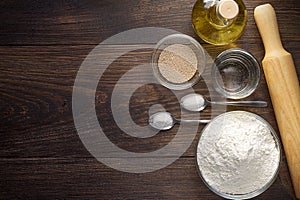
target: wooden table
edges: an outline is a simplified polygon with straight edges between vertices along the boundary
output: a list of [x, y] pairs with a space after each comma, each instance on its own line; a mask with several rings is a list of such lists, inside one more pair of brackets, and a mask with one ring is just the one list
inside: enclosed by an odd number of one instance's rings
[[[180, 158], [168, 166], [156, 171], [147, 173], [128, 173], [113, 169], [96, 160], [88, 151], [82, 143], [75, 127], [72, 112], [72, 92], [77, 71], [90, 51], [107, 38], [129, 29], [145, 27], [162, 27], [176, 30], [196, 38], [213, 58], [223, 50], [233, 47], [241, 47], [255, 55], [260, 62], [263, 58], [264, 49], [253, 18], [253, 11], [256, 6], [266, 2], [259, 0], [245, 1], [249, 16], [247, 27], [241, 38], [232, 45], [217, 47], [205, 43], [196, 36], [191, 25], [191, 11], [195, 0], [126, 0], [78, 1], [74, 0], [64, 1], [32, 1], [2, 0], [0, 4], [0, 106], [1, 113], [0, 126], [0, 199], [69, 199], [74, 198], [95, 199], [221, 199], [206, 187], [197, 174], [194, 153], [199, 135], [204, 125], [199, 125], [198, 133], [189, 147]], [[95, 98], [98, 120], [107, 137], [117, 146], [128, 151], [140, 153], [151, 152], [164, 147], [175, 137], [179, 124], [170, 131], [161, 133], [149, 138], [134, 138], [126, 134], [118, 127], [113, 119], [110, 104], [111, 94], [119, 78], [134, 66], [151, 58], [151, 49], [145, 49], [131, 52], [119, 58], [108, 67], [99, 82]], [[129, 108], [132, 119], [139, 125], [147, 125], [149, 106], [159, 103], [176, 116], [180, 117], [180, 109], [177, 99], [171, 91], [157, 84], [148, 84], [137, 89], [130, 100]], [[271, 4], [275, 7], [283, 43], [286, 49], [293, 54], [298, 76], [300, 78], [300, 5], [298, 0], [272, 0]], [[284, 153], [277, 179], [271, 187], [255, 199], [295, 199]], [[278, 132], [273, 110], [264, 77], [262, 77], [259, 87], [247, 100], [266, 100], [270, 106], [261, 109], [249, 108], [242, 109], [262, 115], [274, 128]], [[201, 82], [194, 87], [195, 91], [202, 93], [209, 97], [205, 84]], [[210, 107], [201, 116], [210, 118]], [[227, 108], [231, 110], [238, 108]]]

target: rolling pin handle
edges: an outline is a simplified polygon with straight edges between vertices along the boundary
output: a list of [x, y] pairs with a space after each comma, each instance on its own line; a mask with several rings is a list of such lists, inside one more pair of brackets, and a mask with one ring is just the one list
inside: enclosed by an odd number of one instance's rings
[[[275, 53], [284, 53], [281, 51], [285, 51], [282, 45], [278, 28], [278, 26], [276, 18], [276, 14], [274, 8], [269, 4], [265, 4], [263, 5], [257, 6], [254, 11], [254, 17], [259, 31], [262, 38], [266, 53], [265, 52], [266, 56], [270, 56]], [[282, 52], [277, 52], [280, 51]]]

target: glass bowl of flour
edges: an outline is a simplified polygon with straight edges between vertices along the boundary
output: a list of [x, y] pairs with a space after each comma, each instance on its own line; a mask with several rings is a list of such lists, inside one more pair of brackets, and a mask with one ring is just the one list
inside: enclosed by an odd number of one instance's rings
[[203, 72], [205, 68], [206, 63], [206, 59], [205, 52], [201, 45], [193, 38], [187, 35], [183, 34], [173, 34], [165, 37], [159, 41], [154, 49], [152, 56], [152, 66], [154, 74], [159, 83], [166, 87], [170, 89], [177, 90], [181, 90], [189, 88], [196, 84], [200, 79], [200, 77]]
[[229, 199], [248, 199], [259, 195], [269, 188], [275, 180], [277, 176], [281, 159], [281, 146], [277, 135], [271, 125], [258, 115], [244, 111], [232, 111], [220, 115], [215, 118], [203, 129], [197, 146], [196, 155], [196, 162], [199, 174], [203, 181], [211, 191], [222, 197]]

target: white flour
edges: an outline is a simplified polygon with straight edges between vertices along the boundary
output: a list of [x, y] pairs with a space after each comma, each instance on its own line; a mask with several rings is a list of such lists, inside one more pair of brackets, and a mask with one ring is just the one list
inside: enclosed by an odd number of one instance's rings
[[253, 116], [241, 111], [235, 111], [219, 117], [206, 128], [202, 135], [197, 148], [197, 160], [202, 176], [211, 187], [220, 192], [231, 194], [244, 194], [249, 193], [261, 188], [268, 183], [276, 172], [279, 164], [280, 155], [280, 151], [270, 131], [266, 125]]

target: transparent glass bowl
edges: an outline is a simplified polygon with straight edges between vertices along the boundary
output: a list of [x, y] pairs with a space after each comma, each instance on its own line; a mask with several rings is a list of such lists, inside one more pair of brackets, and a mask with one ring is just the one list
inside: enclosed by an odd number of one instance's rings
[[[196, 166], [198, 173], [202, 180], [209, 189], [216, 194], [224, 198], [229, 199], [249, 199], [257, 196], [261, 194], [269, 188], [273, 183], [276, 179], [279, 171], [281, 159], [282, 159], [282, 151], [279, 138], [278, 137], [276, 133], [270, 124], [261, 117], [253, 113], [248, 112], [244, 111], [230, 111], [232, 112], [227, 112], [217, 116], [210, 123], [205, 126], [201, 133], [201, 135], [198, 141], [196, 151]], [[217, 189], [210, 185], [206, 180], [201, 171], [201, 167], [199, 165], [197, 157], [198, 151], [200, 147], [200, 142], [202, 138], [203, 133], [210, 127], [208, 126], [215, 126], [216, 121], [219, 120], [223, 120], [225, 121], [226, 116], [231, 115], [235, 115], [235, 114], [251, 116], [255, 118], [264, 124], [270, 131], [271, 135], [272, 135], [275, 142], [275, 145], [279, 152], [278, 155], [278, 161], [275, 172], [274, 172], [272, 176], [266, 184], [261, 186], [261, 188], [245, 194], [232, 194], [221, 192]], [[217, 129], [221, 127], [216, 127]]]
[[261, 72], [260, 66], [258, 62], [254, 56], [248, 52], [242, 49], [234, 48], [225, 51], [218, 55], [214, 62], [212, 69], [212, 78], [214, 87], [216, 91], [227, 98], [234, 99], [239, 99], [244, 98], [250, 95], [254, 92], [258, 85], [260, 80]]
[[[205, 68], [206, 62], [205, 52], [201, 45], [193, 38], [187, 35], [183, 34], [174, 34], [167, 36], [160, 40], [155, 47], [152, 56], [152, 66], [154, 75], [158, 82], [164, 86], [170, 89], [175, 90], [181, 90], [189, 88], [196, 84], [200, 79], [201, 75], [203, 72]], [[197, 70], [193, 77], [187, 81], [182, 83], [176, 83], [168, 81], [161, 73], [159, 69], [158, 62], [158, 61], [163, 50], [169, 46], [175, 44], [179, 44], [184, 45], [190, 48], [194, 53], [196, 57], [197, 61]]]

